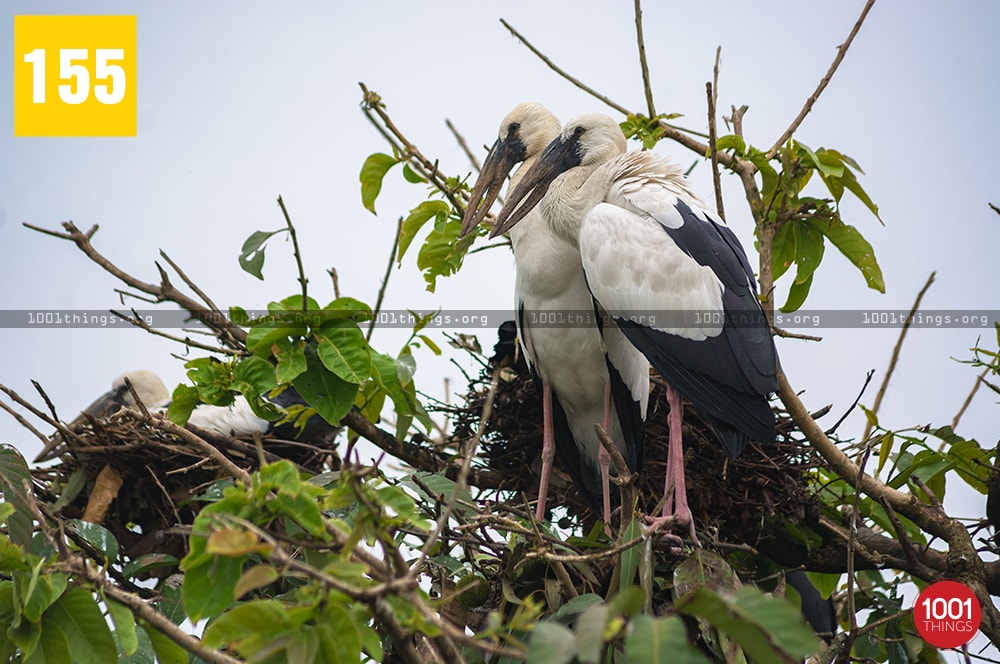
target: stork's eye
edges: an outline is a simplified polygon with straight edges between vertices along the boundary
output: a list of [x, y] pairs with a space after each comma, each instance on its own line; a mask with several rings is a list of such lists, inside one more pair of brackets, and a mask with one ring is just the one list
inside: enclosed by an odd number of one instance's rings
[[508, 129], [509, 133], [513, 134], [517, 132], [520, 128], [521, 127], [520, 123], [516, 122], [512, 122], [509, 126]]
[[586, 128], [582, 126], [577, 126], [574, 131], [574, 135], [575, 137], [579, 137], [586, 132]]

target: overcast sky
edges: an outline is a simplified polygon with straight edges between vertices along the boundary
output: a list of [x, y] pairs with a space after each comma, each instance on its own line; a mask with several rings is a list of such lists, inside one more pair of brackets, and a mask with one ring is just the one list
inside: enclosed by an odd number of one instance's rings
[[[631, 2], [244, 2], [33, 2], [0, 5], [0, 41], [10, 44], [14, 14], [138, 14], [138, 136], [134, 138], [13, 138], [11, 48], [0, 55], [0, 310], [107, 309], [121, 306], [113, 289], [119, 285], [68, 244], [26, 230], [22, 222], [54, 228], [69, 218], [82, 228], [101, 224], [94, 245], [124, 269], [153, 282], [159, 248], [167, 252], [219, 305], [257, 308], [298, 291], [290, 248], [282, 241], [271, 243], [263, 284], [240, 271], [236, 259], [243, 241], [254, 230], [279, 228], [283, 223], [274, 199], [281, 193], [298, 229], [312, 293], [321, 303], [333, 298], [326, 270], [336, 266], [344, 294], [374, 302], [397, 218], [422, 201], [426, 191], [391, 172], [373, 217], [360, 203], [358, 172], [367, 154], [388, 149], [360, 112], [359, 80], [381, 94], [399, 128], [448, 173], [465, 174], [471, 168], [443, 122], [449, 118], [475, 147], [494, 142], [501, 117], [520, 100], [539, 100], [564, 120], [581, 112], [609, 110], [550, 71], [498, 23], [504, 17], [563, 67], [612, 99], [638, 112], [644, 109]], [[1000, 3], [985, 0], [956, 3], [883, 0], [876, 5], [836, 76], [796, 136], [810, 147], [833, 147], [855, 158], [867, 172], [860, 181], [880, 206], [884, 227], [860, 205], [848, 200], [843, 216], [872, 242], [886, 278], [887, 294], [870, 291], [857, 270], [829, 246], [806, 307], [810, 309], [908, 309], [932, 269], [938, 274], [923, 307], [952, 312], [998, 310], [996, 252], [1000, 244], [1000, 218], [986, 203], [1000, 203], [998, 97]], [[647, 2], [644, 11], [647, 51], [658, 110], [685, 114], [678, 124], [705, 130], [705, 90], [717, 46], [722, 45], [719, 109], [748, 104], [743, 130], [749, 142], [767, 148], [793, 118], [826, 70], [860, 12], [863, 2], [732, 2]], [[31, 378], [41, 382], [67, 421], [123, 371], [145, 367], [159, 371], [171, 386], [185, 378], [176, 346], [132, 329], [0, 329], [4, 352], [0, 382], [28, 396]], [[892, 428], [949, 423], [973, 384], [976, 371], [960, 363], [981, 333], [986, 347], [996, 347], [993, 329], [913, 329], [880, 416]], [[870, 405], [889, 358], [898, 330], [819, 329], [823, 343], [778, 340], [783, 366], [810, 409], [833, 403], [828, 425], [851, 405], [870, 368], [876, 381], [861, 402]], [[436, 294], [425, 291], [412, 254], [392, 277], [385, 306], [391, 309], [505, 308], [511, 304], [513, 265], [509, 253], [494, 250], [471, 257], [460, 276], [441, 281]], [[990, 446], [997, 441], [997, 398], [983, 391], [963, 418], [958, 432]], [[447, 376], [460, 391], [462, 375], [446, 360], [419, 352], [418, 387], [438, 395]], [[724, 179], [728, 221], [752, 253], [751, 221], [738, 181]], [[0, 436], [33, 457], [40, 443], [3, 415]], [[407, 332], [386, 330], [375, 333], [374, 345], [394, 354]], [[713, 200], [708, 167], [699, 162], [691, 176], [706, 200]], [[962, 515], [982, 517], [984, 497], [964, 497]], [[687, 165], [697, 157], [672, 143], [656, 147]], [[864, 420], [853, 415], [840, 433], [858, 436]], [[493, 345], [495, 330], [481, 331], [482, 345]]]

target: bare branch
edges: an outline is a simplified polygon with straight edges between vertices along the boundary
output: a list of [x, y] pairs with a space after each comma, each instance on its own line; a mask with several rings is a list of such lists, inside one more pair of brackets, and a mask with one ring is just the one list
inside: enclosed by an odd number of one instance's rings
[[301, 286], [302, 304], [302, 312], [308, 311], [307, 300], [307, 286], [308, 280], [305, 275], [301, 253], [297, 239], [297, 234], [281, 195], [278, 195], [277, 201], [282, 213], [293, 244], [293, 254], [296, 262], [298, 273], [298, 280]]
[[655, 108], [651, 88], [649, 70], [646, 57], [642, 25], [642, 19], [641, 0], [634, 0], [634, 12], [637, 42], [643, 85], [647, 108], [649, 118], [655, 118], [657, 114]]
[[501, 18], [500, 22], [506, 28], [533, 53], [555, 72], [577, 87], [599, 100], [603, 103], [623, 114], [628, 115], [631, 114], [625, 107], [617, 103], [581, 82], [556, 65], [552, 60], [547, 57], [505, 20]]
[[[871, 408], [872, 414], [877, 414], [887, 390], [889, 382], [897, 364], [902, 346], [915, 315], [919, 308], [923, 297], [935, 279], [936, 272], [932, 272], [925, 284], [919, 292], [909, 313], [901, 328], [899, 336], [892, 352], [889, 365]], [[866, 420], [866, 425], [861, 439], [867, 439], [873, 426], [870, 420]]]
[[720, 218], [725, 222], [725, 215], [721, 183], [717, 146], [717, 134], [716, 113], [719, 65], [721, 54], [721, 46], [717, 47], [715, 62], [713, 70], [713, 81], [706, 84], [708, 111], [709, 147], [714, 188], [716, 200], [717, 212]]
[[392, 272], [393, 265], [395, 261], [400, 239], [403, 222], [403, 217], [399, 217], [398, 219], [393, 241], [387, 263], [385, 272], [382, 279], [373, 311], [373, 315], [366, 334], [366, 341], [370, 342], [383, 302], [388, 283]]
[[796, 131], [812, 108], [819, 97], [829, 83], [845, 56], [853, 40], [858, 33], [871, 8], [876, 0], [868, 0], [847, 38], [842, 44], [837, 47], [837, 54], [828, 70], [819, 83], [816, 89], [806, 101], [798, 115], [766, 154], [768, 159], [774, 157], [778, 150]]
[[454, 137], [460, 148], [469, 160], [474, 169], [477, 173], [481, 171], [481, 164], [476, 156], [470, 149], [465, 139], [450, 120], [446, 119], [445, 121], [446, 125]]

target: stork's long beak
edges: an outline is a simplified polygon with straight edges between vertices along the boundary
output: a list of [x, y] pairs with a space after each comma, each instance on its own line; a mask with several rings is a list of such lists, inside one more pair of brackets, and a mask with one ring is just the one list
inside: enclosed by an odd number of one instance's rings
[[508, 196], [491, 233], [490, 238], [507, 232], [534, 208], [545, 195], [552, 182], [565, 171], [579, 165], [578, 142], [575, 136], [565, 139], [560, 135], [548, 145], [537, 161], [527, 172], [516, 187]]
[[524, 146], [514, 133], [496, 141], [492, 147], [483, 165], [478, 179], [471, 193], [468, 206], [463, 217], [459, 238], [463, 237], [478, 225], [485, 217], [493, 203], [497, 198], [505, 180], [511, 169], [524, 158]]

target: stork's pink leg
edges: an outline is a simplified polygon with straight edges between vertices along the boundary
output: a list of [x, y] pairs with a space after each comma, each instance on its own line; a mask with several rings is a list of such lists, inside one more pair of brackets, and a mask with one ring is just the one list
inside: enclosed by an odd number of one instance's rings
[[547, 380], [543, 385], [543, 445], [541, 457], [542, 463], [536, 510], [536, 521], [544, 521], [547, 493], [552, 465], [555, 453], [554, 428], [552, 418], [551, 387]]
[[[603, 508], [603, 518], [605, 525], [605, 531], [608, 536], [612, 536], [610, 525], [611, 521], [610, 482], [610, 468], [611, 458], [609, 453], [601, 444], [598, 453], [602, 482]], [[611, 412], [611, 397], [610, 384], [606, 383], [604, 389], [604, 399], [602, 427], [606, 432], [610, 432]]]
[[667, 464], [664, 493], [665, 499], [661, 517], [649, 519], [653, 530], [666, 524], [670, 526], [679, 525], [688, 527], [692, 541], [700, 546], [695, 531], [693, 517], [687, 502], [685, 477], [684, 476], [684, 459], [682, 435], [683, 407], [680, 395], [668, 384], [666, 392], [669, 409], [668, 422], [669, 431]]

